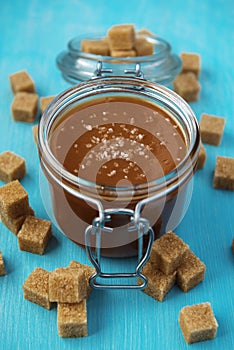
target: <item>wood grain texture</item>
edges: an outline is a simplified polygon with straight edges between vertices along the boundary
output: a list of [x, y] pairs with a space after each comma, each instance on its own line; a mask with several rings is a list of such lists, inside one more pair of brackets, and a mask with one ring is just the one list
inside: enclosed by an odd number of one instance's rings
[[[55, 64], [55, 56], [66, 47], [67, 41], [78, 34], [94, 32], [105, 32], [110, 25], [118, 23], [135, 23], [137, 28], [146, 27], [169, 41], [176, 53], [187, 51], [200, 53], [202, 61], [202, 71], [200, 77], [202, 89], [199, 101], [191, 104], [198, 118], [203, 112], [224, 116], [226, 120], [224, 136], [220, 147], [206, 145], [207, 161], [204, 168], [195, 174], [193, 195], [190, 206], [186, 215], [176, 231], [207, 266], [205, 281], [194, 289], [185, 294], [176, 287], [168, 294], [163, 303], [159, 303], [143, 293], [134, 291], [109, 291], [93, 292], [88, 303], [88, 319], [89, 337], [80, 339], [62, 339], [58, 336], [56, 308], [48, 311], [23, 299], [22, 284], [34, 268], [38, 266], [50, 271], [57, 267], [69, 265], [70, 260], [78, 260], [83, 263], [88, 262], [85, 252], [68, 240], [54, 227], [54, 237], [43, 257], [19, 251], [16, 237], [0, 224], [0, 246], [6, 265], [7, 276], [0, 278], [0, 350], [57, 349], [134, 350], [143, 349], [182, 350], [187, 348], [178, 324], [179, 311], [183, 306], [201, 302], [210, 301], [219, 325], [217, 336], [214, 340], [193, 345], [193, 349], [234, 349], [234, 280], [233, 275], [234, 257], [230, 247], [234, 234], [234, 193], [212, 189], [212, 180], [216, 156], [221, 155], [234, 157], [234, 117], [233, 90], [234, 72], [233, 68], [234, 46], [234, 8], [232, 0], [202, 1], [189, 0], [147, 1], [91, 1], [16, 0], [1, 2], [0, 17], [0, 74], [1, 78], [0, 97], [0, 151], [11, 150], [26, 158], [28, 172], [22, 183], [28, 191], [31, 205], [39, 217], [47, 218], [40, 196], [39, 183], [39, 162], [32, 135], [31, 125], [13, 122], [10, 113], [12, 98], [7, 75], [26, 68], [33, 78], [40, 96], [57, 94], [69, 86], [62, 78]], [[127, 270], [132, 261], [104, 259], [108, 268], [114, 267]]]

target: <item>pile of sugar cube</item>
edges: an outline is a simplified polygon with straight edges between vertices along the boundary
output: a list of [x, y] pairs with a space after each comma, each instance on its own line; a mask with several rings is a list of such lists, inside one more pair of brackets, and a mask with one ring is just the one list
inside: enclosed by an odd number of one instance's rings
[[154, 44], [147, 38], [155, 35], [146, 30], [136, 32], [134, 24], [121, 24], [119, 25], [115, 25], [110, 28], [107, 33], [107, 36], [99, 40], [91, 39], [86, 39], [82, 40], [81, 45], [81, 51], [97, 55], [108, 56], [117, 57], [115, 58], [128, 57], [143, 56], [152, 55], [154, 52]]
[[51, 272], [48, 271], [41, 268], [37, 268], [32, 272], [24, 283], [23, 290], [25, 299], [35, 303], [47, 309], [51, 309], [53, 303], [57, 303], [57, 312], [58, 332], [61, 337], [83, 337], [88, 335], [87, 316], [87, 311], [86, 302], [92, 290], [89, 284], [89, 279], [94, 274], [95, 269], [87, 265], [72, 260], [67, 268], [58, 268]]
[[[183, 292], [187, 292], [203, 281], [206, 268], [205, 264], [191, 251], [186, 243], [174, 233], [170, 231], [166, 233], [154, 242], [149, 262], [143, 267], [142, 272], [148, 279], [148, 286], [142, 291], [161, 302], [176, 283]], [[189, 306], [185, 306], [180, 312], [179, 321], [184, 338], [187, 343], [192, 343], [205, 340], [213, 339], [216, 335], [218, 324], [214, 316], [211, 306], [209, 302]]]

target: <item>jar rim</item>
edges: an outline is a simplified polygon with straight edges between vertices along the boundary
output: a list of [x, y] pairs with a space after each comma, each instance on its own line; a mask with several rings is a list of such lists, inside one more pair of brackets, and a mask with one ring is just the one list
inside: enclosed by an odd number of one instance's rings
[[[188, 172], [188, 166], [192, 164], [196, 161], [198, 155], [200, 140], [198, 122], [190, 106], [178, 95], [173, 91], [163, 86], [148, 81], [143, 79], [116, 76], [112, 77], [102, 77], [91, 80], [72, 87], [66, 90], [56, 97], [47, 107], [43, 114], [39, 124], [38, 143], [39, 151], [41, 156], [41, 160], [47, 169], [51, 168], [55, 174], [62, 178], [74, 186], [79, 186], [90, 189], [104, 188], [107, 191], [119, 191], [125, 193], [134, 189], [141, 190], [152, 188], [155, 192], [171, 185], [179, 178], [183, 178]], [[116, 187], [106, 186], [80, 178], [70, 173], [56, 158], [50, 149], [49, 140], [49, 133], [52, 122], [66, 107], [79, 100], [88, 94], [95, 94], [95, 86], [99, 91], [105, 87], [115, 86], [113, 85], [124, 86], [142, 87], [134, 92], [138, 93], [142, 92], [145, 88], [148, 94], [151, 90], [152, 95], [157, 94], [157, 99], [171, 107], [177, 108], [177, 113], [184, 112], [182, 116], [190, 137], [189, 143], [186, 155], [174, 169], [163, 177], [140, 185], [134, 185], [126, 187]]]

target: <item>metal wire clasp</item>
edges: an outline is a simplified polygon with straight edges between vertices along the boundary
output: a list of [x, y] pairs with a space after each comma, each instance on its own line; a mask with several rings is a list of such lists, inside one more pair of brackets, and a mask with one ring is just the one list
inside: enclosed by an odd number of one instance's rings
[[102, 77], [104, 73], [113, 73], [113, 70], [111, 69], [107, 69], [103, 68], [103, 63], [100, 61], [98, 61], [96, 70], [95, 70], [93, 78], [94, 79], [98, 77]]
[[132, 74], [138, 78], [140, 78], [144, 79], [144, 75], [142, 71], [141, 72], [141, 67], [139, 63], [137, 63], [135, 67], [135, 69], [125, 69], [124, 72], [126, 74]]
[[[92, 225], [88, 226], [85, 232], [85, 241], [87, 254], [92, 264], [94, 265], [96, 272], [90, 279], [90, 286], [95, 289], [144, 289], [148, 282], [146, 277], [141, 272], [143, 266], [149, 259], [154, 239], [154, 233], [147, 220], [140, 217], [137, 223], [134, 219], [134, 211], [130, 209], [104, 209], [104, 216], [102, 220], [100, 217], [94, 218]], [[106, 273], [102, 271], [101, 264], [101, 236], [103, 231], [108, 232], [112, 234], [113, 229], [105, 226], [106, 222], [110, 221], [112, 214], [124, 215], [128, 215], [131, 223], [128, 229], [129, 232], [136, 230], [138, 234], [138, 260], [135, 272], [129, 273]], [[97, 282], [98, 277], [106, 279], [122, 279], [135, 277], [142, 281], [141, 283], [129, 284], [102, 284]], [[143, 236], [148, 236], [148, 242], [145, 254], [143, 254]], [[91, 237], [94, 236], [96, 242], [94, 251], [91, 247]]]
[[[102, 61], [98, 61], [96, 70], [95, 70], [94, 74], [93, 79], [100, 77], [103, 77], [104, 74], [109, 73], [113, 73], [113, 69], [103, 68], [103, 63]], [[136, 63], [135, 68], [136, 69], [126, 69], [124, 70], [124, 74], [127, 74], [132, 75], [138, 78], [144, 78], [144, 75], [142, 71], [141, 72], [141, 67], [139, 63]]]

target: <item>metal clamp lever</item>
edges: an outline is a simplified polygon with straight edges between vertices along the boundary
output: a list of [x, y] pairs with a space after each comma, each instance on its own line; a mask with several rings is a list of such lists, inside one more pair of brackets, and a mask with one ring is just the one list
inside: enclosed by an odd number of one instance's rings
[[[103, 68], [103, 62], [99, 61], [98, 61], [96, 70], [94, 72], [93, 78], [91, 79], [95, 79], [103, 76], [103, 74], [108, 73], [113, 73], [113, 69], [105, 68]], [[144, 78], [144, 75], [142, 71], [141, 72], [141, 67], [139, 63], [136, 63], [135, 68], [136, 69], [125, 69], [124, 72], [126, 74], [132, 75], [136, 77], [137, 78]]]
[[143, 80], [144, 76], [144, 75], [142, 71], [141, 72], [141, 67], [139, 63], [137, 63], [135, 67], [135, 69], [125, 69], [124, 72], [126, 74], [133, 74], [138, 78], [142, 78]]
[[[91, 262], [95, 266], [96, 272], [90, 279], [90, 286], [95, 289], [144, 289], [148, 283], [147, 279], [141, 272], [142, 268], [148, 260], [150, 256], [152, 246], [154, 239], [154, 234], [153, 230], [149, 225], [148, 220], [141, 217], [137, 223], [134, 220], [134, 212], [130, 209], [109, 209], [104, 211], [104, 219], [102, 222], [99, 218], [95, 218], [92, 225], [88, 226], [85, 232], [85, 241], [87, 254]], [[105, 222], [110, 221], [110, 217], [114, 214], [128, 215], [130, 217], [130, 221], [133, 225], [128, 229], [129, 232], [137, 229], [138, 235], [138, 262], [136, 267], [135, 272], [127, 273], [104, 273], [101, 269], [101, 231], [112, 233], [113, 229], [105, 226]], [[143, 282], [140, 284], [101, 284], [96, 281], [98, 277], [106, 279], [138, 278]], [[145, 254], [143, 256], [143, 246], [142, 242], [143, 238], [143, 235], [148, 235], [148, 243]], [[92, 250], [90, 240], [91, 236], [95, 236], [96, 240], [95, 248], [95, 252]]]
[[96, 70], [95, 70], [93, 78], [94, 79], [98, 77], [102, 77], [103, 75], [103, 73], [113, 73], [113, 70], [111, 69], [107, 69], [103, 68], [103, 65], [101, 61], [98, 61]]

